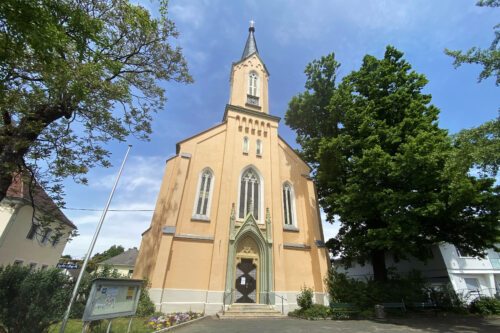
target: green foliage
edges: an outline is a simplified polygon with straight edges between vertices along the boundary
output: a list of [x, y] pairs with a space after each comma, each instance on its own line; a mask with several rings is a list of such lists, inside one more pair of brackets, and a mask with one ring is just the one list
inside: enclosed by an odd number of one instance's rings
[[464, 312], [466, 309], [466, 304], [465, 300], [456, 293], [450, 282], [444, 286], [437, 288], [435, 287], [431, 288], [427, 288], [427, 292], [430, 298], [440, 309], [452, 311], [457, 312]]
[[116, 256], [124, 252], [124, 250], [123, 246], [112, 245], [110, 248], [102, 253], [97, 253], [92, 256], [87, 265], [86, 271], [89, 272], [96, 270], [99, 263], [106, 260]]
[[371, 279], [363, 281], [350, 278], [344, 274], [331, 270], [326, 280], [326, 283], [330, 298], [333, 302], [342, 303], [350, 303], [355, 305], [362, 310], [371, 310], [376, 304], [394, 302], [399, 302], [403, 300], [408, 303], [417, 302], [422, 302], [427, 300], [427, 295], [424, 281], [418, 272], [412, 272], [403, 277], [391, 273], [387, 281], [375, 281]]
[[72, 285], [68, 278], [57, 269], [52, 269], [32, 271], [27, 267], [15, 266], [8, 266], [4, 267], [0, 267], [0, 329], [8, 333], [40, 333], [47, 332], [49, 326], [61, 319], [69, 300]]
[[381, 60], [369, 55], [365, 56], [360, 69], [345, 76], [340, 84], [336, 85], [336, 72], [340, 66], [332, 54], [315, 61], [306, 67], [306, 91], [292, 98], [285, 117], [286, 123], [297, 132], [297, 142], [301, 145], [303, 158], [312, 165], [321, 205], [331, 223], [339, 216], [341, 227], [336, 239], [326, 244], [335, 252], [341, 256], [347, 266], [352, 262], [372, 262], [375, 280], [382, 281], [386, 279], [385, 252], [391, 251], [399, 254], [402, 259], [411, 256], [424, 260], [430, 257], [428, 246], [441, 242], [448, 242], [469, 253], [481, 256], [485, 248], [493, 247], [500, 232], [498, 225], [500, 202], [494, 178], [472, 176], [467, 165], [455, 163], [460, 148], [454, 146], [446, 131], [438, 127], [439, 110], [431, 104], [431, 96], [422, 92], [427, 82], [424, 75], [416, 73], [403, 57], [403, 53], [389, 46]]
[[482, 315], [500, 315], [500, 301], [499, 299], [484, 297], [482, 297], [475, 300], [470, 304], [469, 308], [472, 313], [476, 313]]
[[[454, 58], [454, 63], [455, 69], [465, 63], [473, 64], [477, 64], [484, 67], [479, 76], [479, 82], [493, 75], [496, 77], [496, 86], [500, 85], [500, 50], [499, 46], [500, 36], [500, 24], [497, 24], [494, 28], [494, 39], [489, 48], [487, 49], [482, 49], [477, 47], [473, 47], [464, 52], [460, 51], [453, 51], [448, 49], [444, 50], [446, 54]], [[477, 2], [477, 6], [500, 7], [500, 0], [481, 0]]]
[[297, 297], [297, 303], [302, 310], [306, 310], [312, 307], [313, 303], [313, 291], [312, 289], [307, 287], [308, 286], [302, 286], [301, 291]]
[[151, 300], [149, 294], [149, 283], [146, 279], [141, 287], [141, 292], [138, 304], [136, 315], [142, 317], [153, 315], [155, 311], [155, 308], [154, 304]]
[[456, 148], [452, 157], [452, 164], [456, 167], [461, 167], [467, 170], [473, 168], [481, 172], [482, 176], [496, 177], [498, 173], [500, 165], [500, 118], [496, 118], [481, 125], [475, 128], [463, 130], [453, 136], [453, 143]]
[[61, 179], [69, 176], [82, 183], [86, 182], [85, 173], [95, 165], [109, 166], [107, 144], [112, 140], [124, 141], [131, 134], [146, 140], [150, 134], [153, 114], [162, 109], [166, 100], [164, 90], [159, 81], [192, 82], [181, 48], [170, 45], [178, 35], [175, 25], [167, 16], [167, 1], [160, 1], [160, 17], [154, 17], [142, 6], [128, 0], [46, 0], [33, 1], [2, 0], [0, 6], [0, 85], [0, 201], [4, 198], [7, 189], [11, 182], [13, 173], [22, 170], [31, 172], [43, 184], [52, 180], [51, 190], [57, 194], [62, 194]]
[[320, 304], [312, 304], [310, 307], [297, 309], [288, 313], [288, 316], [293, 317], [311, 320], [320, 319], [326, 319], [331, 317], [332, 313], [328, 307]]

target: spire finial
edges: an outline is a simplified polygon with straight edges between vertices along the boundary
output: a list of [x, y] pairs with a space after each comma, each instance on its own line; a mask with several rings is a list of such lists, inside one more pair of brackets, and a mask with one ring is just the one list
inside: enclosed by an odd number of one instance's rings
[[250, 20], [249, 34], [246, 43], [241, 60], [242, 60], [255, 53], [258, 53], [258, 51], [254, 35], [255, 29], [255, 22], [254, 20]]

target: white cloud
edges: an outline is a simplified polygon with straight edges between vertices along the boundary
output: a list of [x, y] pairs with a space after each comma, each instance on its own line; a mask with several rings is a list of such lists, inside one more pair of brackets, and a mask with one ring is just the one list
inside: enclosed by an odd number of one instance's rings
[[175, 22], [189, 23], [192, 27], [196, 29], [202, 26], [205, 22], [205, 8], [209, 5], [213, 5], [210, 1], [206, 0], [197, 0], [195, 1], [181, 1], [171, 2], [170, 7], [170, 11], [173, 16]]
[[[141, 233], [149, 227], [153, 213], [152, 211], [140, 211], [154, 209], [158, 192], [160, 187], [165, 163], [165, 158], [157, 156], [148, 157], [142, 156], [131, 156], [125, 167], [123, 175], [110, 206], [110, 210], [128, 210], [119, 212], [108, 211], [94, 249], [93, 253], [104, 251], [112, 245], [121, 245], [126, 248], [139, 247], [141, 239]], [[77, 257], [83, 257], [87, 251], [102, 213], [101, 211], [80, 211], [69, 210], [65, 212], [78, 227], [80, 235], [70, 242], [66, 247], [64, 253]], [[104, 201], [96, 201], [95, 197], [107, 197], [114, 181], [116, 175], [112, 174], [94, 180], [90, 179], [91, 187], [84, 204], [85, 208], [98, 209], [104, 209]]]

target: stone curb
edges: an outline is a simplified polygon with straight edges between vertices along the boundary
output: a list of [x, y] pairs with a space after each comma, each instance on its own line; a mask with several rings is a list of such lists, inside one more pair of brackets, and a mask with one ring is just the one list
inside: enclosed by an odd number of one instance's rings
[[188, 324], [195, 323], [193, 322], [199, 321], [208, 317], [211, 317], [207, 315], [204, 315], [204, 316], [185, 322], [182, 323], [174, 326], [169, 327], [159, 330], [152, 332], [153, 333], [167, 332], [178, 328], [184, 326]]

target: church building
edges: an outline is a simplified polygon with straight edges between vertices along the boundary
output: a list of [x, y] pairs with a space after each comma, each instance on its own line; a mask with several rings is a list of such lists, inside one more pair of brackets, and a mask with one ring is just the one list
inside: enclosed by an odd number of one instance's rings
[[297, 308], [296, 297], [304, 286], [314, 289], [314, 302], [326, 304], [327, 294], [324, 280], [328, 270], [328, 257], [324, 242], [317, 197], [314, 184], [310, 176], [311, 169], [278, 134], [280, 118], [270, 113], [268, 88], [269, 72], [259, 54], [254, 35], [255, 30], [252, 22], [241, 59], [232, 65], [230, 76], [230, 96], [220, 124], [177, 143], [175, 156], [168, 160], [150, 227], [142, 235], [142, 241], [134, 273], [134, 278], [147, 278], [151, 284], [150, 295], [158, 310], [166, 313], [189, 310], [214, 314], [234, 303], [252, 303], [273, 305], [281, 311], [283, 297], [285, 312]]

